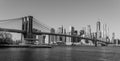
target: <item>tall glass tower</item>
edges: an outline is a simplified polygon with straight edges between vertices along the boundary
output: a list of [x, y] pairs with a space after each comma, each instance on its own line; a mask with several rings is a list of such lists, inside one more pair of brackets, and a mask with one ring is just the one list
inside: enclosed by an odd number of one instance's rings
[[89, 25], [87, 25], [87, 37], [90, 38], [91, 38], [91, 26]]
[[97, 35], [97, 39], [100, 39], [101, 37], [101, 24], [99, 20], [96, 24], [96, 29]]
[[[70, 32], [71, 34], [69, 35], [74, 35], [74, 32], [75, 30], [73, 26], [70, 26]], [[71, 42], [73, 42], [74, 41], [72, 36], [71, 38]]]

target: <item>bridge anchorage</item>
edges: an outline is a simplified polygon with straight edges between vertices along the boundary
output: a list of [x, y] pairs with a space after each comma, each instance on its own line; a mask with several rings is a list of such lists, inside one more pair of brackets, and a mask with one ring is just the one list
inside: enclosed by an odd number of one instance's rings
[[[36, 39], [36, 35], [44, 35], [42, 34], [47, 35], [61, 36], [69, 37], [74, 38], [78, 38], [82, 39], [94, 41], [93, 42], [96, 47], [98, 44], [98, 42], [101, 42], [101, 45], [106, 46], [108, 44], [110, 44], [110, 42], [107, 42], [100, 40], [94, 38], [94, 39], [87, 38], [73, 35], [60, 34], [47, 32], [40, 31], [34, 28], [33, 27], [33, 21], [34, 23], [33, 18], [34, 20], [33, 16], [25, 16], [27, 17], [22, 17], [22, 30], [14, 29], [0, 28], [0, 31], [13, 32], [17, 33], [21, 33], [22, 35], [22, 40], [25, 40], [29, 45], [29, 43], [33, 43], [35, 40], [39, 40], [37, 39]], [[48, 29], [47, 27], [46, 29]], [[44, 26], [44, 28], [45, 28], [45, 27]]]

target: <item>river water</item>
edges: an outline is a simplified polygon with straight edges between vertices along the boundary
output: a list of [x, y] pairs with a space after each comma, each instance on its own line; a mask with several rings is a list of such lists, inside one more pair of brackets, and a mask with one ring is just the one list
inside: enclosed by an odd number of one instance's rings
[[0, 61], [120, 61], [120, 47], [54, 47], [52, 48], [0, 48]]

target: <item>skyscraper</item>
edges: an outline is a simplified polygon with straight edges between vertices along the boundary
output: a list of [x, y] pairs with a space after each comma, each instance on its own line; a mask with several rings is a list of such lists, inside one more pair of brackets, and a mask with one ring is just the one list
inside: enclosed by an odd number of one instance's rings
[[[53, 35], [49, 35], [49, 43], [55, 43], [55, 36]], [[55, 29], [53, 28], [51, 28], [50, 32], [53, 33], [55, 33]]]
[[97, 39], [100, 39], [101, 37], [101, 24], [99, 20], [96, 25], [96, 29], [97, 35]]
[[[74, 32], [75, 30], [73, 26], [70, 26], [70, 29], [71, 35], [74, 35]], [[71, 37], [71, 42], [74, 42], [73, 37]]]
[[[71, 37], [66, 37], [66, 43], [67, 45], [71, 45]], [[67, 35], [71, 35], [71, 32], [67, 32]]]
[[112, 39], [111, 42], [114, 42], [115, 38], [115, 33], [113, 31], [112, 35]]
[[73, 35], [75, 30], [73, 26], [71, 26], [70, 31], [71, 31], [71, 35]]
[[83, 37], [86, 37], [86, 27], [83, 27], [82, 29], [84, 32]]
[[100, 29], [100, 24], [101, 24], [99, 20], [96, 25], [97, 28], [96, 29], [97, 32], [99, 32], [101, 28]]
[[89, 24], [87, 27], [87, 37], [90, 38], [91, 38], [91, 26]]
[[[62, 34], [64, 34], [64, 30], [62, 25], [61, 27], [58, 28], [57, 33]], [[57, 41], [62, 41], [63, 43], [64, 39], [64, 36], [57, 36]]]
[[[64, 34], [66, 35], [67, 33], [65, 28], [64, 30]], [[66, 37], [65, 35], [64, 38], [64, 42], [66, 42]]]
[[[73, 42], [78, 42], [78, 38], [76, 37], [74, 37], [73, 40]], [[75, 36], [79, 35], [78, 34], [77, 30], [75, 30], [74, 33]]]
[[106, 38], [110, 36], [108, 34], [109, 30], [108, 28], [107, 30], [107, 24], [103, 24], [103, 40], [106, 41]]

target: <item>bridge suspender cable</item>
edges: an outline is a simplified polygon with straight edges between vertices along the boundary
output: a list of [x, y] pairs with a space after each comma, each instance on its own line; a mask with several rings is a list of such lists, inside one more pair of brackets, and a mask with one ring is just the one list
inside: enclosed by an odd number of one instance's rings
[[51, 29], [47, 27], [35, 21], [34, 20], [35, 24], [36, 24], [47, 29], [48, 30], [49, 30]]
[[50, 29], [44, 26], [43, 26], [40, 24], [34, 21], [34, 23], [32, 24], [34, 24], [41, 28], [46, 30], [50, 30]]
[[33, 21], [34, 21], [43, 26], [49, 29], [53, 28], [49, 26], [44, 24], [44, 23], [41, 22], [34, 18], [33, 17]]

